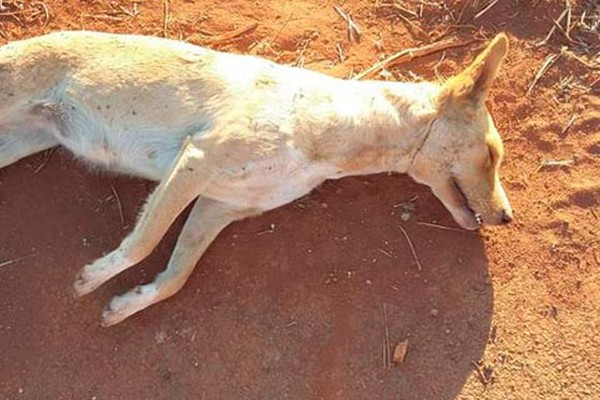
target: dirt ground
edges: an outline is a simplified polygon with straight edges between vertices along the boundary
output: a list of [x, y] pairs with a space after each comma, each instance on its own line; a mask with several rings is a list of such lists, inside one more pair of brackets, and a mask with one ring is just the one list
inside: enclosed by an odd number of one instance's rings
[[[347, 78], [398, 50], [446, 40], [459, 41], [487, 38], [506, 30], [513, 46], [490, 99], [496, 123], [505, 141], [506, 157], [502, 174], [517, 217], [511, 227], [485, 228], [478, 234], [442, 229], [421, 222], [457, 227], [433, 194], [404, 176], [388, 175], [349, 178], [328, 183], [291, 205], [228, 227], [211, 247], [180, 294], [110, 329], [99, 327], [100, 309], [113, 296], [151, 278], [166, 265], [180, 222], [150, 258], [83, 299], [72, 299], [70, 289], [75, 275], [83, 265], [115, 247], [134, 223], [137, 211], [154, 184], [125, 177], [93, 174], [65, 152], [54, 151], [30, 157], [0, 171], [0, 399], [9, 399], [545, 399], [598, 399], [600, 388], [600, 88], [598, 28], [600, 7], [596, 1], [573, 1], [564, 16], [565, 1], [453, 1], [358, 1], [174, 0], [169, 1], [51, 0], [44, 2], [6, 1], [0, 15], [2, 42], [62, 29], [84, 29], [166, 36], [237, 53], [249, 53]], [[464, 66], [485, 43], [479, 41], [389, 68], [376, 79], [444, 79]], [[387, 368], [383, 350], [408, 339], [408, 351], [403, 363]], [[346, 25], [332, 6], [348, 11], [361, 30], [361, 42], [349, 41]], [[406, 228], [423, 269], [419, 271], [400, 226]], [[406, 222], [406, 203], [415, 196], [415, 208]], [[534, 78], [547, 60], [553, 61], [537, 82]]]

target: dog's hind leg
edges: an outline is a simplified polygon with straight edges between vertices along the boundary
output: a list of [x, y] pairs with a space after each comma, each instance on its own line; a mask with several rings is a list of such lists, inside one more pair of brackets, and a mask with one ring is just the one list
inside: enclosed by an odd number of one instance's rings
[[210, 169], [206, 167], [204, 153], [188, 140], [183, 146], [171, 170], [156, 188], [147, 201], [133, 231], [122, 241], [119, 247], [107, 255], [84, 267], [74, 285], [77, 296], [87, 294], [111, 278], [147, 257], [159, 242], [172, 223], [177, 217], [200, 193], [211, 180]]
[[194, 206], [182, 230], [173, 253], [166, 269], [158, 275], [152, 283], [139, 286], [123, 295], [114, 297], [103, 313], [102, 326], [108, 326], [113, 325], [144, 309], [173, 295], [181, 289], [194, 269], [200, 258], [211, 243], [224, 228], [232, 222], [259, 213], [257, 210], [243, 210], [235, 209], [224, 203], [200, 197]]

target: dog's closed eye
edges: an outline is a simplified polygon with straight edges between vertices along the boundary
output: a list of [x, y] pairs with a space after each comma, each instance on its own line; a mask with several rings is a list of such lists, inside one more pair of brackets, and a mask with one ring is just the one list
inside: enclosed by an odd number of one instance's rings
[[487, 147], [488, 153], [486, 160], [485, 165], [486, 168], [493, 167], [499, 162], [500, 156], [497, 151], [493, 146], [488, 145]]

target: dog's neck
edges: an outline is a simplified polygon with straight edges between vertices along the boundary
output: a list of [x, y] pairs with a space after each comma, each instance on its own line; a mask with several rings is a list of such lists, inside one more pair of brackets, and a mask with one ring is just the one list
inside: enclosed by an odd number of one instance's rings
[[333, 112], [325, 123], [320, 126], [317, 134], [313, 130], [312, 157], [335, 166], [340, 176], [370, 174], [390, 171], [403, 173], [407, 172], [416, 153], [423, 144], [436, 113], [433, 99], [439, 91], [438, 86], [428, 83], [395, 83], [368, 81], [352, 83], [350, 90], [332, 99]]

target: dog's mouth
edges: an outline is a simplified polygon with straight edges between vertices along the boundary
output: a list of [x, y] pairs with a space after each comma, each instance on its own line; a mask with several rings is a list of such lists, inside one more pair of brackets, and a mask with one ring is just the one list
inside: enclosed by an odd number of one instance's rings
[[467, 197], [458, 182], [455, 178], [452, 178], [452, 182], [454, 186], [454, 187], [459, 194], [463, 203], [464, 209], [470, 213], [477, 224], [479, 226], [481, 226], [483, 222], [481, 215], [474, 210], [470, 205]]

